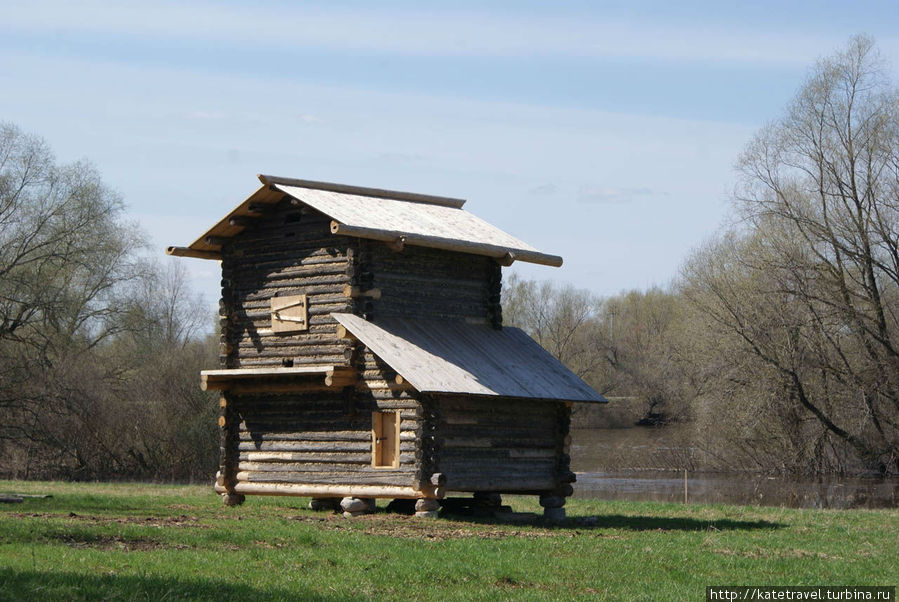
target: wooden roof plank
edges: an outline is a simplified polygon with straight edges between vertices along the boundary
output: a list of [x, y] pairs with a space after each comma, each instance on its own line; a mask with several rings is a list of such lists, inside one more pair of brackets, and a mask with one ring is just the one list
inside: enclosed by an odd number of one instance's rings
[[333, 233], [394, 243], [400, 239], [405, 244], [489, 256], [506, 265], [516, 260], [557, 267], [561, 266], [563, 258], [542, 252], [463, 209], [464, 200], [451, 198], [265, 175], [259, 175], [263, 185], [188, 247], [169, 247], [169, 254], [219, 260], [223, 242], [243, 231], [250, 216], [257, 215], [251, 210], [251, 205], [274, 205], [287, 194], [326, 215], [338, 224]]
[[354, 186], [328, 182], [306, 180], [269, 175], [258, 174], [260, 181], [269, 186], [283, 185], [345, 193], [377, 198], [385, 198], [458, 208], [462, 207], [466, 201], [461, 199], [373, 188]]
[[605, 402], [603, 398], [521, 330], [507, 327], [499, 330], [458, 320], [410, 320], [399, 318], [384, 318], [373, 324], [355, 315], [335, 313], [333, 317], [415, 388], [424, 393], [445, 393], [582, 402]]

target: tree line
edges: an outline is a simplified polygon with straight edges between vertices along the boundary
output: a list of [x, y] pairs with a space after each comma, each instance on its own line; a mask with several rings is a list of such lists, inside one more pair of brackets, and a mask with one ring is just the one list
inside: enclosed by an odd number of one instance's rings
[[0, 417], [0, 476], [19, 478], [140, 478], [189, 480], [213, 475], [218, 456], [217, 407], [197, 386], [197, 372], [217, 358], [204, 332], [213, 318], [187, 286], [183, 269], [173, 264], [164, 265], [147, 259], [141, 232], [126, 220], [122, 199], [105, 185], [97, 171], [87, 163], [58, 164], [45, 141], [8, 124], [0, 124]]
[[[857, 37], [839, 54], [819, 62], [783, 116], [761, 129], [738, 160], [739, 180], [730, 224], [689, 256], [671, 286], [599, 298], [588, 291], [510, 277], [502, 292], [506, 323], [520, 327], [615, 404], [638, 404], [641, 425], [682, 424], [692, 448], [702, 450], [706, 468], [814, 473], [861, 471], [899, 473], [899, 97], [870, 38]], [[0, 477], [73, 478], [209, 479], [219, 457], [216, 399], [198, 388], [197, 372], [217, 364], [217, 336], [208, 333], [211, 313], [187, 286], [183, 268], [147, 259], [140, 231], [126, 220], [122, 200], [88, 163], [58, 164], [45, 142], [7, 123], [0, 128]], [[587, 409], [575, 408], [574, 424], [589, 425]]]
[[784, 114], [756, 134], [738, 160], [739, 182], [730, 225], [690, 255], [671, 288], [598, 299], [583, 291], [515, 280], [507, 289], [506, 314], [604, 394], [637, 396], [645, 405], [645, 422], [680, 421], [695, 428], [691, 444], [705, 451], [712, 467], [814, 473], [863, 470], [886, 474], [899, 473], [899, 95], [886, 77], [887, 70], [870, 39], [856, 36], [843, 52], [819, 62]]

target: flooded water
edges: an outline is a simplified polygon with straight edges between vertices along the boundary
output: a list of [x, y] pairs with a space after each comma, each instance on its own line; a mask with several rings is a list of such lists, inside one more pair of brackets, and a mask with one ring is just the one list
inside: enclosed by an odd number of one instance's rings
[[[571, 451], [572, 469], [577, 473], [576, 496], [615, 500], [650, 500], [676, 502], [684, 502], [684, 470], [675, 466], [689, 466], [692, 455], [690, 448], [677, 443], [677, 434], [663, 429], [634, 428], [630, 429], [591, 429], [573, 430]], [[828, 508], [899, 508], [899, 478], [865, 478], [833, 477], [822, 479], [787, 478], [741, 473], [707, 473], [687, 470], [687, 501], [694, 503], [751, 504], [773, 506]], [[630, 457], [634, 463], [626, 464]]]

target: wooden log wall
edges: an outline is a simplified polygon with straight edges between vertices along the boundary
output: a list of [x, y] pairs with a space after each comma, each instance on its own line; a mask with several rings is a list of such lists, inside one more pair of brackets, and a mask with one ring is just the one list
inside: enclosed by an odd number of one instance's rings
[[[237, 420], [231, 452], [225, 455], [236, 459], [233, 483], [365, 485], [413, 486], [417, 468], [415, 434], [420, 427], [420, 413], [417, 402], [409, 396], [399, 399], [383, 399], [377, 393], [356, 395], [350, 390], [309, 394], [264, 394], [231, 396], [230, 403]], [[372, 468], [372, 411], [376, 410], [400, 410], [401, 426], [399, 468]]]
[[[330, 234], [330, 218], [285, 199], [223, 247], [222, 311], [222, 362], [226, 368], [309, 364], [354, 365], [361, 376], [356, 386], [341, 390], [305, 393], [227, 394], [222, 452], [223, 482], [230, 490], [242, 483], [255, 485], [358, 485], [415, 487], [419, 471], [417, 436], [421, 429], [421, 406], [407, 388], [395, 383], [395, 373], [380, 363], [358, 343], [338, 338], [331, 312], [361, 313], [363, 299], [346, 297], [345, 287], [365, 280], [358, 252], [360, 240]], [[400, 467], [396, 468], [372, 468], [372, 411], [396, 410], [400, 412]], [[309, 331], [284, 334], [271, 333], [270, 298], [306, 293], [309, 313]]]
[[[352, 239], [331, 235], [329, 218], [319, 213], [296, 206], [286, 200], [273, 207], [234, 238], [227, 241], [223, 248], [222, 273], [222, 298], [220, 303], [222, 362], [225, 368], [315, 364], [347, 365], [351, 351], [349, 343], [335, 337], [336, 322], [330, 316], [330, 312], [353, 312], [356, 303], [344, 295], [344, 287], [350, 283], [353, 260]], [[276, 334], [271, 331], [270, 298], [287, 295], [307, 294], [309, 326], [307, 331], [288, 334]]]
[[406, 245], [402, 251], [395, 251], [381, 241], [359, 240], [356, 277], [353, 284], [363, 291], [375, 289], [380, 293], [379, 298], [361, 298], [361, 315], [377, 323], [377, 316], [392, 316], [445, 319], [464, 318], [482, 321], [498, 328], [502, 322], [500, 303], [501, 266], [491, 258], [475, 255]]
[[436, 438], [439, 443], [436, 468], [447, 477], [447, 490], [462, 491], [524, 492], [556, 489], [559, 485], [572, 480], [565, 444], [568, 433], [568, 409], [564, 403], [532, 400], [494, 399], [478, 399], [460, 396], [441, 396], [437, 398], [438, 408]]

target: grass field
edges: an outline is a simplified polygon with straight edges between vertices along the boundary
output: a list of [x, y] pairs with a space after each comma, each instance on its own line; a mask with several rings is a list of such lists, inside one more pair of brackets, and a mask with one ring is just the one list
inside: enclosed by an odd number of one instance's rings
[[[552, 527], [537, 522], [523, 525], [473, 519], [421, 519], [389, 514], [381, 508], [376, 514], [353, 519], [306, 510], [306, 498], [249, 498], [241, 508], [225, 508], [209, 487], [132, 484], [86, 484], [0, 481], [0, 492], [52, 494], [51, 498], [26, 498], [21, 504], [0, 504], [0, 599], [212, 600], [331, 599], [566, 599], [579, 597], [618, 600], [703, 600], [706, 585], [895, 585], [899, 579], [899, 510], [845, 511], [569, 500], [567, 525]], [[506, 497], [515, 510], [537, 512], [536, 498]]]

